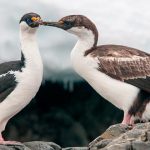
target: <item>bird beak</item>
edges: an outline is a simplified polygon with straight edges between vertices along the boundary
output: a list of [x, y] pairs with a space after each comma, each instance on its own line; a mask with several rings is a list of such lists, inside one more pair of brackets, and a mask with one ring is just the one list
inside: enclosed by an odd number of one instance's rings
[[41, 19], [37, 21], [36, 21], [39, 25], [43, 25], [43, 21]]
[[40, 17], [32, 17], [31, 20], [35, 23], [40, 24], [38, 25], [43, 25], [43, 22]]
[[63, 22], [62, 21], [56, 22], [47, 22], [43, 21], [42, 25], [47, 26], [51, 26], [63, 29], [65, 30], [65, 27]]

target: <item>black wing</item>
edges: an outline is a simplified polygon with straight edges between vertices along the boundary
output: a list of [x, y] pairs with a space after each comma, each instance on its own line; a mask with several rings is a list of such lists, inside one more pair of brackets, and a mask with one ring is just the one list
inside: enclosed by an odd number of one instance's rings
[[14, 75], [15, 74], [8, 74], [10, 73], [6, 74], [5, 76], [0, 77], [0, 102], [1, 102], [13, 91], [17, 84], [16, 80], [14, 79], [16, 79]]
[[4, 74], [10, 71], [21, 71], [21, 70], [24, 65], [22, 61], [12, 61], [8, 62], [2, 63], [0, 65], [0, 75]]
[[21, 61], [10, 61], [12, 62], [7, 62], [0, 64], [0, 102], [1, 102], [13, 91], [17, 84], [15, 74], [12, 72], [19, 71], [21, 72], [22, 66], [23, 66]]

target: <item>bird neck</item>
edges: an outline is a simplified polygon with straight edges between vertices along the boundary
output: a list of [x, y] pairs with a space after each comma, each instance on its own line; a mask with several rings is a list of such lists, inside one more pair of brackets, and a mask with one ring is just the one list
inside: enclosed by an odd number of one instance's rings
[[26, 66], [27, 64], [27, 63], [34, 66], [36, 65], [37, 67], [39, 64], [39, 67], [41, 63], [42, 64], [41, 56], [40, 55], [38, 46], [36, 38], [36, 29], [28, 31], [24, 30], [21, 30], [20, 28], [20, 40], [21, 44], [22, 56], [21, 61], [25, 61]]
[[80, 57], [78, 56], [84, 57], [86, 51], [90, 49], [91, 49], [96, 46], [97, 42], [98, 41], [94, 41], [96, 40], [95, 34], [90, 30], [86, 30], [88, 31], [84, 32], [84, 34], [79, 34], [78, 36], [78, 40], [76, 44], [71, 53], [71, 59], [75, 59], [73, 58], [77, 56]]
[[75, 46], [71, 52], [71, 60], [73, 67], [77, 73], [81, 75], [82, 77], [82, 73], [85, 72], [82, 70], [86, 69], [85, 53], [88, 49], [92, 49], [95, 44], [95, 37], [92, 31], [88, 30], [87, 33], [81, 36], [78, 36], [78, 40]]

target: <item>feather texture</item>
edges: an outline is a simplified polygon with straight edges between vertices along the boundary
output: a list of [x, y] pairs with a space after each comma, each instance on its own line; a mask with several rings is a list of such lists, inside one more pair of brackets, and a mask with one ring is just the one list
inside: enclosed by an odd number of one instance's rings
[[150, 92], [150, 54], [146, 53], [136, 49], [124, 46], [114, 45], [101, 45], [103, 46], [96, 47], [94, 51], [94, 49], [85, 51], [85, 55], [90, 55], [93, 57], [99, 58], [98, 59], [98, 63], [99, 65], [98, 70], [102, 72], [115, 79], [126, 82], [135, 86], [143, 90]]

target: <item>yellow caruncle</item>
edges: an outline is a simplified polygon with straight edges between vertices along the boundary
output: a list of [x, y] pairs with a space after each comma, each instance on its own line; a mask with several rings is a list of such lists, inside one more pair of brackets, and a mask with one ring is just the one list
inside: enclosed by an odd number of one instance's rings
[[32, 17], [31, 20], [34, 21], [38, 21], [42, 18], [38, 17]]

